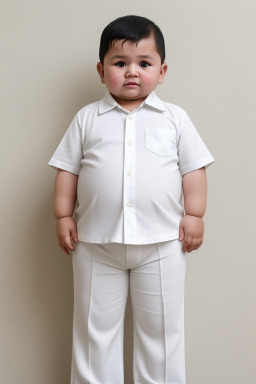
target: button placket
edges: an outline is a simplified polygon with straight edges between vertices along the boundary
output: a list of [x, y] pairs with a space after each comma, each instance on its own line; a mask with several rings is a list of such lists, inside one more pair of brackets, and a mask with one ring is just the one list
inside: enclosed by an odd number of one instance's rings
[[128, 115], [126, 119], [125, 126], [125, 137], [124, 160], [124, 179], [123, 193], [124, 215], [124, 242], [126, 242], [130, 239], [136, 236], [136, 218], [135, 195], [135, 155], [136, 157], [135, 148], [135, 116]]

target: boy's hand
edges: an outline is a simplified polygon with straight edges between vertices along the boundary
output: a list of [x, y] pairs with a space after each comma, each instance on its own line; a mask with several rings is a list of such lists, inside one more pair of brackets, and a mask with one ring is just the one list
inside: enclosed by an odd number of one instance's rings
[[179, 232], [179, 239], [180, 241], [184, 240], [182, 248], [183, 252], [187, 251], [189, 253], [197, 249], [201, 246], [203, 242], [204, 228], [204, 223], [203, 219], [198, 217], [189, 215], [185, 215], [182, 219], [180, 223]]
[[68, 256], [70, 251], [68, 250], [73, 251], [75, 248], [73, 244], [78, 242], [77, 229], [76, 223], [74, 219], [71, 217], [65, 217], [57, 220], [56, 226], [56, 230], [59, 246]]

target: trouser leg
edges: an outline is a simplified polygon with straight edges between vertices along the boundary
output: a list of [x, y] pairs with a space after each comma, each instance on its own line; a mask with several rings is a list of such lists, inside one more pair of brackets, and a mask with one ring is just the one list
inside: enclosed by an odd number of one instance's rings
[[130, 279], [130, 287], [134, 321], [134, 384], [185, 384], [186, 380], [185, 375], [184, 327], [184, 293], [186, 261], [186, 254], [181, 250], [182, 244], [177, 240], [173, 241], [153, 244], [148, 259], [144, 259], [144, 263], [131, 270]]
[[[128, 270], [119, 265], [115, 260], [120, 260], [126, 255], [124, 250], [122, 254], [122, 246], [119, 256], [117, 244], [92, 244], [79, 242], [73, 255], [74, 292], [73, 348], [71, 384], [122, 384], [124, 380], [123, 377], [123, 332], [125, 308], [128, 294]], [[116, 254], [116, 259], [112, 256]]]

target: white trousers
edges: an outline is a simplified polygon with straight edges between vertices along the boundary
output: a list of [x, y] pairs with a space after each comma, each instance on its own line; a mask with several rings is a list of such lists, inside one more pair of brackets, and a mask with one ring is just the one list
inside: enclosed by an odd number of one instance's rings
[[184, 298], [186, 259], [186, 254], [182, 250], [182, 244], [178, 239], [155, 244], [137, 245], [130, 245], [115, 243], [99, 244], [79, 242], [73, 255], [74, 289], [74, 309], [72, 365], [71, 384], [124, 384], [123, 359], [123, 339], [125, 310], [129, 287], [133, 311], [134, 334], [133, 375], [135, 384], [185, 384], [184, 315]]

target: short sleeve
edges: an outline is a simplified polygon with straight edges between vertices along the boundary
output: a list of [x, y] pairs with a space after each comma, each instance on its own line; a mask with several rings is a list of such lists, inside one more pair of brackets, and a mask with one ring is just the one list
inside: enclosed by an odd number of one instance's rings
[[214, 162], [214, 159], [203, 141], [197, 131], [189, 117], [185, 111], [181, 123], [181, 131], [179, 140], [178, 144], [179, 164], [180, 169], [182, 176], [190, 172], [205, 166], [207, 166]]
[[83, 147], [82, 140], [81, 127], [79, 119], [79, 112], [74, 118], [61, 141], [58, 146], [48, 164], [56, 168], [62, 169], [75, 174], [78, 175], [80, 171], [81, 165], [81, 161], [83, 157]]

